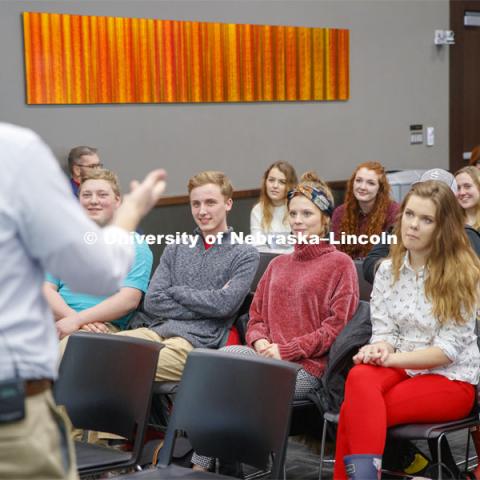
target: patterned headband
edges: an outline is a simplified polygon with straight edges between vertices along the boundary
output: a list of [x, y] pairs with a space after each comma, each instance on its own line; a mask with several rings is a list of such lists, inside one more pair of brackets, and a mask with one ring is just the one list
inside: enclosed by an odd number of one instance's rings
[[324, 213], [331, 217], [333, 213], [334, 206], [332, 201], [328, 198], [324, 191], [312, 186], [306, 185], [298, 185], [297, 187], [289, 191], [287, 195], [288, 200], [290, 200], [294, 197], [299, 194], [303, 195], [310, 200]]

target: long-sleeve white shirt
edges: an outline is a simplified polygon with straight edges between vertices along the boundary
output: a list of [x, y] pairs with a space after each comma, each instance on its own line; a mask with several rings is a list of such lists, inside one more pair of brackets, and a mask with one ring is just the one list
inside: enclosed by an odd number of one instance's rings
[[286, 253], [293, 250], [292, 246], [288, 245], [284, 242], [277, 245], [275, 238], [277, 236], [286, 238], [291, 231], [291, 228], [287, 219], [287, 209], [286, 205], [273, 207], [272, 214], [272, 221], [269, 229], [265, 230], [262, 226], [262, 219], [263, 217], [260, 203], [258, 203], [252, 209], [250, 217], [250, 233], [255, 237], [255, 244], [259, 246], [267, 244], [272, 248], [282, 248]]
[[[70, 187], [48, 147], [32, 131], [0, 122], [0, 360], [0, 380], [11, 377], [15, 368], [22, 379], [55, 378], [58, 358], [58, 342], [53, 316], [42, 293], [45, 270], [69, 284], [75, 291], [99, 295], [108, 295], [118, 290], [121, 281], [127, 272], [133, 259], [133, 247], [129, 244], [129, 233], [115, 227], [100, 228], [87, 217], [72, 194]], [[107, 235], [111, 238], [113, 232], [122, 241], [108, 246]]]
[[453, 320], [441, 326], [432, 314], [432, 306], [425, 294], [424, 284], [426, 272], [424, 268], [417, 273], [410, 267], [407, 254], [400, 271], [399, 281], [392, 285], [392, 263], [390, 259], [386, 260], [380, 265], [376, 274], [372, 292], [371, 304], [372, 335], [370, 343], [381, 341], [389, 342], [397, 351], [410, 352], [429, 347], [439, 347], [452, 362], [448, 365], [427, 370], [406, 370], [410, 376], [429, 373], [442, 375], [452, 380], [459, 380], [474, 384], [479, 383], [480, 365], [480, 356], [475, 332], [476, 312], [472, 313], [465, 324], [457, 325]]

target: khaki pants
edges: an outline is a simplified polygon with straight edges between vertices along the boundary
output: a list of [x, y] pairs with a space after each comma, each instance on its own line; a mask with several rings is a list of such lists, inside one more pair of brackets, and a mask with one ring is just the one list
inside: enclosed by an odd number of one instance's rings
[[38, 480], [74, 480], [78, 479], [76, 467], [73, 443], [70, 437], [70, 423], [67, 417], [55, 404], [50, 390], [40, 394], [25, 398], [25, 418], [20, 421], [4, 424], [0, 424], [0, 479], [17, 480], [33, 479]]
[[163, 344], [164, 346], [160, 351], [157, 368], [155, 381], [180, 381], [188, 355], [193, 350], [193, 346], [186, 340], [180, 337], [174, 337], [168, 338], [162, 337], [149, 328], [139, 328], [138, 329], [122, 331], [116, 334], [119, 335], [148, 340]]

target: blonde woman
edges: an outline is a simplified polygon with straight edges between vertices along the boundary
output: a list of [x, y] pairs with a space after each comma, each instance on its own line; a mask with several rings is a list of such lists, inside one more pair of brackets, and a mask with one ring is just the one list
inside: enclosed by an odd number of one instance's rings
[[480, 230], [480, 170], [472, 166], [467, 166], [456, 172], [455, 177], [457, 184], [457, 200], [465, 213], [466, 221], [465, 223], [476, 230]]
[[341, 409], [338, 430], [334, 479], [379, 479], [387, 428], [402, 423], [430, 423], [457, 420], [469, 414], [475, 401], [475, 385], [479, 382], [480, 358], [475, 331], [476, 312], [480, 274], [480, 261], [471, 248], [463, 227], [464, 218], [453, 193], [443, 182], [428, 181], [414, 185], [402, 203], [400, 217], [395, 227], [398, 243], [392, 247], [390, 257], [381, 264], [376, 274], [371, 301], [372, 335], [370, 343], [361, 348], [354, 358], [355, 367], [350, 371], [346, 382], [345, 399]]
[[258, 238], [258, 243], [263, 243], [260, 236], [274, 235], [276, 234], [285, 235], [290, 232], [290, 227], [288, 219], [287, 202], [287, 192], [292, 189], [297, 182], [297, 176], [294, 167], [287, 162], [283, 161], [278, 161], [269, 166], [263, 176], [259, 202], [252, 208], [250, 219], [250, 226], [251, 234]]

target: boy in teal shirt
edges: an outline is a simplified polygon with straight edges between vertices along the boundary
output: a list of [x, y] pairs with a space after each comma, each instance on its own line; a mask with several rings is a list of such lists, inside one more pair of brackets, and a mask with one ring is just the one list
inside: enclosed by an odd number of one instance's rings
[[[44, 293], [54, 313], [58, 333], [60, 338], [67, 336], [81, 329], [100, 333], [115, 332], [126, 328], [129, 320], [140, 303], [143, 295], [147, 290], [153, 262], [153, 255], [148, 245], [142, 242], [138, 234], [132, 233], [132, 240], [135, 244], [136, 253], [134, 262], [119, 291], [109, 297], [87, 295], [74, 292], [60, 280], [47, 274], [44, 286]], [[118, 180], [115, 174], [107, 170], [96, 169], [89, 172], [82, 179], [79, 190], [79, 200], [89, 217], [100, 226], [104, 226], [110, 223], [121, 202], [121, 198]]]

